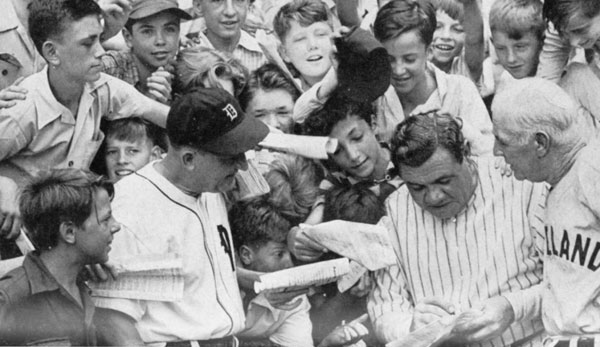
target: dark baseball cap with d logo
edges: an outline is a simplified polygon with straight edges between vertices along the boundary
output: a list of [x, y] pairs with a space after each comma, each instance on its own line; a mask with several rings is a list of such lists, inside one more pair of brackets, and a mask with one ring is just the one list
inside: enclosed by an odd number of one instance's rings
[[235, 155], [243, 153], [253, 148], [266, 137], [269, 131], [266, 125], [254, 117], [247, 117], [234, 97], [226, 91], [215, 88], [197, 88], [174, 101], [168, 114], [166, 130], [172, 144], [176, 146], [189, 146], [220, 155]]

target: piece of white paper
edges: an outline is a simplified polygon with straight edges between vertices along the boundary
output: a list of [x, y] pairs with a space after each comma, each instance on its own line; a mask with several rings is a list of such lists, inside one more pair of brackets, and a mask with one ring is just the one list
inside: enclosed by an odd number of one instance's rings
[[373, 271], [396, 264], [396, 257], [388, 235], [388, 230], [382, 225], [376, 225], [338, 220], [328, 222], [315, 225], [300, 224], [300, 228], [305, 232], [306, 236], [333, 252], [356, 261], [370, 270]]
[[184, 283], [183, 272], [183, 262], [181, 258], [175, 254], [149, 254], [134, 257], [117, 259], [112, 260], [116, 265], [118, 276], [117, 280], [110, 280], [103, 282], [90, 282], [89, 285], [93, 292], [93, 296], [119, 298], [161, 301], [175, 301], [180, 300], [183, 296], [183, 287]]
[[409, 334], [403, 338], [386, 344], [386, 347], [434, 347], [440, 345], [448, 336], [451, 332], [456, 320], [456, 316], [449, 316], [435, 321]]
[[342, 293], [346, 291], [356, 284], [368, 270], [363, 266], [355, 261], [351, 260], [350, 263], [350, 269], [349, 273], [341, 277], [337, 282], [337, 286], [338, 290]]
[[340, 277], [348, 273], [350, 270], [349, 260], [346, 258], [340, 258], [291, 268], [261, 275], [260, 280], [254, 283], [254, 291], [258, 294], [264, 291], [279, 292], [321, 285], [335, 281]]
[[328, 158], [328, 154], [335, 152], [338, 144], [336, 139], [318, 136], [308, 136], [279, 133], [270, 132], [259, 144], [261, 147], [273, 150], [299, 155], [307, 158], [323, 160]]
[[4, 276], [6, 274], [16, 268], [22, 265], [23, 261], [25, 257], [24, 256], [20, 256], [20, 257], [3, 260], [0, 261], [0, 277]]

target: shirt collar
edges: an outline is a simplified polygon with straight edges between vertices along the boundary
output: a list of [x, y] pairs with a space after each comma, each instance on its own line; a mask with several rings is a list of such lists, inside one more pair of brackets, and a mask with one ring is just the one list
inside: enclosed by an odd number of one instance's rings
[[[257, 40], [244, 30], [241, 30], [240, 38], [238, 44], [236, 48], [240, 46], [247, 50], [255, 52], [263, 52]], [[198, 40], [201, 44], [213, 49], [215, 49], [214, 47], [204, 32], [200, 32], [198, 36]]]
[[30, 252], [23, 261], [23, 267], [27, 275], [27, 278], [29, 282], [32, 294], [36, 294], [42, 292], [59, 290], [61, 287], [40, 259], [38, 254], [34, 252]]
[[448, 74], [447, 74], [438, 68], [433, 64], [431, 62], [427, 62], [427, 67], [432, 70], [433, 70], [437, 86], [437, 91], [433, 92], [435, 93], [437, 92], [439, 96], [440, 100], [444, 100], [445, 95], [447, 94], [448, 88]]
[[[39, 110], [44, 110], [44, 112], [38, 112], [37, 115], [38, 129], [41, 129], [47, 125], [60, 117], [62, 122], [66, 124], [75, 124], [75, 119], [76, 115], [71, 115], [69, 110], [56, 99], [51, 90], [48, 77], [48, 64], [43, 69], [43, 70], [35, 74], [30, 77], [32, 83], [27, 83], [37, 90], [39, 96], [36, 100], [36, 108]], [[84, 94], [90, 94], [96, 90], [97, 88], [106, 83], [106, 77], [102, 73], [100, 79], [94, 82], [89, 82], [84, 85], [84, 90], [82, 94], [82, 99]]]

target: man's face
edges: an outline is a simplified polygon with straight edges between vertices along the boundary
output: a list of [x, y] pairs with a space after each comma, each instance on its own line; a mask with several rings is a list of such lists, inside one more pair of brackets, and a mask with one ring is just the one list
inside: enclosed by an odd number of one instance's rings
[[451, 64], [454, 58], [461, 54], [465, 40], [465, 35], [463, 26], [459, 21], [452, 18], [444, 10], [437, 10], [436, 15], [437, 25], [433, 36], [433, 40], [431, 46], [432, 60], [434, 63], [447, 64]]
[[492, 41], [500, 63], [514, 78], [519, 79], [534, 75], [536, 71], [539, 59], [539, 55], [543, 42], [532, 32], [527, 32], [518, 40], [512, 38], [505, 32], [496, 30], [492, 32]]
[[281, 89], [268, 90], [258, 89], [249, 102], [246, 111], [247, 115], [256, 117], [264, 123], [270, 126], [280, 130], [286, 133], [291, 133], [293, 125], [292, 112], [293, 114], [294, 101], [292, 96], [288, 91]]
[[91, 15], [83, 18], [77, 21], [72, 21], [67, 24], [59, 39], [48, 39], [53, 41], [55, 46], [56, 55], [59, 60], [59, 64], [57, 68], [65, 72], [73, 82], [92, 82], [99, 79], [102, 68], [101, 57], [105, 52], [100, 43], [100, 36], [103, 30], [99, 17]]
[[136, 56], [139, 61], [151, 70], [155, 70], [160, 67], [165, 65], [174, 58], [178, 48], [180, 28], [180, 20], [178, 16], [173, 13], [167, 11], [163, 11], [149, 17], [144, 18], [132, 25], [131, 32], [124, 30], [123, 32], [125, 40], [132, 53]]
[[261, 272], [273, 272], [293, 267], [290, 253], [287, 247], [287, 244], [273, 241], [268, 241], [267, 243], [258, 247], [249, 247], [252, 254], [252, 262], [246, 266], [251, 270]]
[[331, 57], [333, 46], [331, 39], [332, 30], [327, 22], [316, 22], [308, 26], [301, 26], [297, 21], [293, 20], [290, 23], [290, 28], [288, 32], [282, 40], [282, 56], [285, 61], [293, 65], [307, 82], [312, 83], [320, 81], [331, 67]]
[[543, 173], [547, 171], [540, 167], [539, 159], [536, 154], [536, 147], [533, 139], [528, 139], [525, 143], [521, 143], [510, 135], [511, 125], [509, 121], [502, 117], [494, 117], [494, 125], [493, 132], [495, 137], [494, 150], [494, 155], [504, 157], [505, 161], [510, 165], [516, 179], [521, 180], [529, 180], [533, 182], [539, 182], [544, 181]]
[[410, 94], [417, 85], [426, 81], [427, 47], [415, 29], [413, 30], [399, 35], [399, 36], [386, 41], [382, 42], [388, 53], [392, 68], [392, 74], [391, 83], [398, 94], [403, 95]]
[[233, 40], [238, 38], [240, 34], [242, 26], [245, 22], [249, 5], [248, 0], [197, 0], [204, 17], [209, 36], [213, 35], [223, 40]]
[[248, 170], [247, 161], [244, 153], [228, 156], [215, 154], [203, 151], [195, 151], [194, 160], [194, 168], [189, 174], [193, 177], [189, 177], [193, 187], [186, 187], [192, 189], [197, 193], [206, 192], [227, 192], [235, 187], [235, 176], [238, 170]]
[[444, 219], [454, 217], [465, 209], [473, 193], [475, 174], [465, 158], [461, 165], [446, 149], [438, 148], [431, 157], [423, 165], [415, 168], [400, 164], [400, 175], [405, 182], [410, 193], [415, 202], [422, 208], [437, 217]]
[[153, 155], [153, 146], [150, 140], [145, 137], [133, 142], [119, 140], [113, 137], [107, 137], [106, 144], [105, 160], [108, 177], [115, 183], [123, 177], [131, 174], [140, 169], [154, 159], [159, 159]]
[[331, 156], [336, 165], [353, 177], [359, 179], [371, 178], [378, 163], [382, 160], [380, 146], [367, 122], [357, 116], [350, 116], [337, 123], [333, 128], [329, 136], [338, 140], [338, 146], [335, 152]]
[[104, 263], [108, 260], [108, 254], [110, 250], [110, 245], [113, 239], [113, 234], [120, 230], [120, 224], [113, 218], [110, 203], [110, 198], [105, 189], [97, 189], [95, 196], [94, 206], [91, 214], [77, 230], [75, 235], [76, 240], [75, 244], [84, 256], [87, 264]]

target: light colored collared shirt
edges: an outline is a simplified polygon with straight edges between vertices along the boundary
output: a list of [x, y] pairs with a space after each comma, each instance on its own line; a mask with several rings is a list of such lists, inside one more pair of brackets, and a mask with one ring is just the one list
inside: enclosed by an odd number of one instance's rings
[[[241, 29], [241, 35], [238, 44], [232, 53], [233, 57], [240, 61], [242, 65], [248, 69], [250, 73], [257, 69], [267, 62], [267, 60], [257, 40], [245, 31]], [[210, 41], [204, 33], [200, 33], [198, 37], [194, 40], [194, 44], [208, 48], [215, 49]]]
[[43, 70], [26, 78], [20, 85], [28, 90], [27, 99], [17, 101], [16, 105], [10, 108], [0, 110], [0, 161], [8, 160], [25, 171], [32, 174], [39, 170], [61, 167], [88, 168], [105, 136], [99, 129], [101, 117], [105, 117], [110, 120], [134, 116], [144, 117], [148, 114], [164, 114], [165, 119], [168, 111], [167, 107], [147, 98], [126, 82], [104, 74], [95, 82], [85, 84], [80, 100], [77, 115], [73, 115], [70, 110], [56, 100], [50, 88], [48, 77], [48, 70], [46, 66]]
[[197, 198], [186, 194], [155, 170], [154, 165], [158, 162], [151, 162], [139, 171], [120, 180], [115, 187], [115, 195], [112, 206], [114, 216], [122, 225], [121, 231], [115, 234], [110, 255], [114, 258], [151, 254], [178, 253], [182, 256], [184, 281], [182, 299], [174, 302], [142, 300], [95, 298], [95, 305], [120, 311], [130, 316], [137, 322], [136, 326], [144, 343], [164, 343], [174, 341], [204, 340], [221, 338], [239, 333], [244, 327], [244, 312], [236, 275], [231, 233], [224, 199], [221, 194], [203, 193]]
[[38, 52], [27, 30], [18, 19], [16, 12], [11, 0], [0, 0], [0, 7], [3, 11], [0, 11], [0, 53], [8, 53], [12, 55], [19, 61], [22, 66], [21, 76], [28, 76], [41, 70], [46, 64], [45, 60]]
[[[390, 238], [397, 257], [397, 265], [376, 272], [375, 277], [376, 284], [368, 299], [368, 311], [377, 335], [382, 341], [389, 342], [409, 334], [415, 304], [425, 298], [438, 297], [454, 304], [458, 311], [476, 307], [486, 299], [500, 295], [504, 296], [512, 305], [516, 320], [501, 336], [483, 343], [468, 346], [508, 346], [518, 341], [525, 340], [541, 332], [543, 328], [540, 317], [542, 280], [543, 219], [546, 186], [501, 175], [500, 171], [494, 169], [494, 158], [472, 157], [478, 172], [477, 187], [466, 208], [453, 218], [441, 219], [421, 208], [412, 198], [406, 187], [402, 187], [387, 198], [386, 209], [391, 223], [387, 223]], [[522, 346], [541, 346], [541, 338], [536, 338]]]
[[262, 293], [250, 301], [246, 316], [246, 328], [237, 336], [242, 339], [267, 338], [274, 343], [286, 347], [313, 347], [312, 332], [312, 325], [309, 314], [310, 304], [307, 297], [304, 295], [298, 298], [303, 302], [299, 306], [291, 310], [276, 309], [270, 304]]

